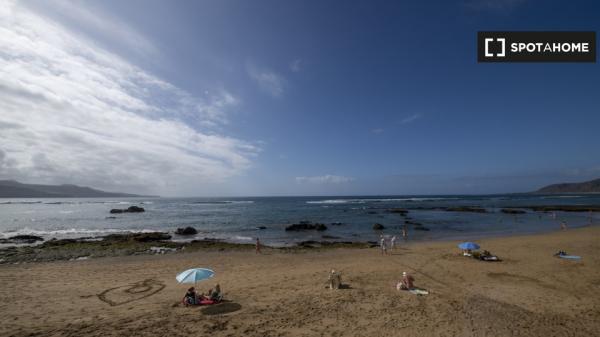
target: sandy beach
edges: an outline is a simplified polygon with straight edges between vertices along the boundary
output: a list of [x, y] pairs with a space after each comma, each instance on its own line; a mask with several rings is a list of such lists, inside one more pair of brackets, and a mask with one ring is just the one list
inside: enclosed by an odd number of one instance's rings
[[[545, 234], [480, 240], [481, 247], [501, 256], [502, 262], [484, 262], [460, 256], [455, 241], [403, 244], [390, 255], [382, 256], [377, 248], [312, 249], [289, 251], [265, 249], [259, 256], [248, 250], [200, 251], [185, 253], [100, 258], [78, 261], [61, 261], [0, 266], [0, 311], [2, 336], [503, 336], [594, 336], [600, 332], [600, 226]], [[227, 302], [211, 307], [184, 307], [179, 303], [187, 287], [174, 281], [176, 273], [192, 267], [209, 267], [215, 270], [216, 278], [198, 284], [199, 290], [206, 290], [218, 282], [223, 288]], [[404, 270], [415, 276], [417, 286], [430, 290], [430, 295], [418, 296], [393, 288]], [[327, 273], [332, 268], [339, 270], [348, 289], [326, 290]], [[552, 257], [560, 249], [584, 258], [580, 261], [570, 261]]]

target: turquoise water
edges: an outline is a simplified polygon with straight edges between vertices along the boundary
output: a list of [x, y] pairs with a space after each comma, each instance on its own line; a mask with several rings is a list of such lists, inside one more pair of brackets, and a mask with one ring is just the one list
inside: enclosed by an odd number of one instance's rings
[[[326, 240], [353, 241], [375, 241], [381, 233], [372, 230], [373, 223], [382, 223], [386, 228], [384, 234], [401, 235], [405, 219], [399, 215], [387, 212], [388, 208], [407, 208], [412, 221], [422, 224], [431, 231], [418, 231], [408, 225], [408, 240], [470, 239], [479, 237], [544, 232], [558, 229], [563, 220], [571, 227], [578, 227], [600, 222], [600, 214], [562, 212], [546, 213], [528, 210], [526, 215], [510, 215], [499, 212], [502, 207], [537, 205], [600, 205], [600, 195], [539, 196], [535, 195], [493, 195], [489, 196], [425, 196], [337, 197], [261, 197], [239, 198], [116, 198], [16, 199], [0, 199], [0, 238], [20, 234], [35, 234], [46, 238], [87, 237], [126, 231], [174, 231], [177, 227], [192, 226], [199, 230], [199, 235], [185, 238], [174, 236], [175, 241], [206, 238], [216, 238], [234, 242], [252, 242], [257, 237], [267, 244], [287, 245], [306, 240], [324, 240], [323, 235], [336, 238]], [[283, 229], [288, 225], [301, 221], [310, 221], [328, 224], [328, 230], [321, 232], [287, 232]], [[489, 213], [448, 212], [434, 207], [479, 206], [487, 209]], [[108, 214], [111, 208], [125, 208], [132, 205], [145, 207], [146, 212], [137, 214]], [[333, 227], [331, 223], [343, 223]], [[258, 226], [267, 226], [259, 231]]]

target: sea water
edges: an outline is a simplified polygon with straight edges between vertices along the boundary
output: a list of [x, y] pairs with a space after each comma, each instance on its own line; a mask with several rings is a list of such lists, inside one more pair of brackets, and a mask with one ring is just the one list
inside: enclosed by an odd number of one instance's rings
[[[600, 222], [600, 213], [578, 212], [536, 212], [523, 208], [528, 213], [515, 215], [502, 213], [501, 208], [546, 205], [600, 205], [600, 195], [511, 195], [458, 196], [279, 197], [217, 198], [98, 198], [0, 199], [0, 239], [20, 234], [40, 235], [46, 239], [61, 238], [95, 237], [112, 233], [161, 231], [172, 232], [181, 227], [191, 226], [199, 230], [197, 235], [185, 237], [173, 235], [173, 240], [188, 240], [208, 238], [222, 239], [230, 242], [252, 243], [258, 236], [263, 243], [274, 245], [292, 245], [304, 240], [331, 241], [375, 241], [382, 234], [401, 237], [405, 219], [400, 214], [387, 212], [392, 208], [405, 208], [409, 210], [408, 218], [431, 230], [427, 231], [415, 230], [412, 225], [407, 225], [409, 241], [454, 239], [463, 240], [492, 236], [545, 232], [559, 229], [563, 221], [570, 227], [578, 227]], [[328, 230], [319, 232], [315, 231], [293, 232], [285, 231], [285, 227], [302, 220], [327, 224]], [[487, 213], [444, 211], [444, 207], [475, 206], [486, 208]], [[144, 207], [146, 211], [142, 213], [109, 214], [112, 208], [126, 208], [133, 205]], [[374, 231], [372, 225], [378, 222], [387, 228], [382, 231]]]

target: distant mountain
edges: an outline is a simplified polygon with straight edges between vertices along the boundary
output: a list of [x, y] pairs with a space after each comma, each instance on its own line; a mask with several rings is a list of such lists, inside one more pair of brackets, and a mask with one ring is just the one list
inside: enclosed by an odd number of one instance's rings
[[60, 185], [23, 184], [13, 180], [0, 180], [0, 198], [46, 198], [85, 197], [141, 197], [141, 195], [107, 192], [86, 187], [68, 184]]
[[564, 183], [549, 185], [542, 188], [534, 192], [536, 193], [552, 194], [569, 193], [600, 193], [600, 179], [596, 179], [590, 181], [579, 183]]

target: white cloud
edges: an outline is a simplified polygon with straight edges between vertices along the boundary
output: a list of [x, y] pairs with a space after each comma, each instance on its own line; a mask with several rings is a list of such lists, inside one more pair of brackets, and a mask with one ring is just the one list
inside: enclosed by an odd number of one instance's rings
[[140, 33], [134, 28], [124, 22], [114, 15], [106, 12], [92, 2], [86, 2], [85, 4], [79, 0], [25, 0], [20, 3], [36, 12], [56, 19], [60, 19], [61, 23], [66, 24], [70, 27], [82, 31], [89, 36], [110, 40], [111, 44], [118, 44], [118, 47], [127, 49], [143, 56], [152, 57], [156, 57], [159, 53], [159, 51], [150, 39]]
[[278, 97], [282, 96], [284, 89], [285, 83], [285, 79], [280, 75], [270, 70], [264, 68], [260, 68], [248, 62], [247, 67], [247, 72], [250, 78], [254, 80], [262, 91], [274, 97]]
[[355, 180], [354, 178], [350, 177], [334, 175], [327, 174], [322, 176], [312, 176], [296, 177], [295, 179], [297, 183], [302, 184], [306, 183], [315, 184], [341, 184], [350, 182]]
[[290, 70], [293, 72], [297, 72], [301, 71], [302, 67], [302, 60], [300, 59], [294, 59], [290, 64]]
[[407, 124], [412, 122], [422, 117], [422, 114], [418, 113], [411, 115], [405, 118], [400, 121], [400, 124]]
[[177, 194], [184, 188], [188, 190], [200, 187], [204, 184], [223, 181], [244, 171], [251, 166], [251, 160], [260, 150], [255, 144], [212, 132], [207, 126], [227, 123], [226, 111], [237, 104], [237, 99], [223, 88], [218, 88], [201, 97], [196, 97], [152, 75], [97, 46], [53, 21], [39, 15], [17, 2], [3, 1], [0, 5], [0, 177], [40, 183], [74, 183], [108, 189]]

